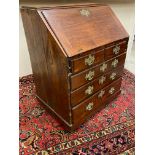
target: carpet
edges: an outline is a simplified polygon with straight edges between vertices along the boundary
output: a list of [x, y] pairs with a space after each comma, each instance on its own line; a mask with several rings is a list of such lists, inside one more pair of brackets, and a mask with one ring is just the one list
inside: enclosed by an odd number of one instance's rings
[[134, 75], [126, 70], [124, 70], [122, 81], [121, 90], [122, 90], [120, 95], [103, 109], [97, 113], [75, 131], [73, 132], [68, 132], [64, 130], [60, 123], [49, 114], [42, 106], [38, 101], [35, 96], [35, 87], [34, 80], [32, 75], [25, 76], [19, 79], [19, 95], [20, 99], [19, 104], [19, 152], [20, 155], [50, 155], [54, 154], [63, 155], [109, 155], [133, 155], [135, 142], [134, 137], [135, 130], [134, 121], [134, 93], [135, 86], [134, 83]]

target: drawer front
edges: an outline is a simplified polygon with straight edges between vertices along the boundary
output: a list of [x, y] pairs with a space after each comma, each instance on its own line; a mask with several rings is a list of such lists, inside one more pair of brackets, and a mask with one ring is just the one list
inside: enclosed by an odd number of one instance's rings
[[77, 58], [71, 61], [72, 71], [74, 73], [76, 73], [85, 69], [92, 67], [92, 66], [100, 63], [106, 60], [108, 60], [121, 54], [125, 52], [126, 52], [127, 46], [127, 42], [125, 41], [123, 42], [122, 42], [112, 46], [104, 48], [105, 49], [100, 49], [99, 51], [95, 52], [90, 52], [92, 53], [81, 58]]
[[71, 105], [74, 106], [76, 105], [85, 99], [89, 97], [102, 88], [108, 85], [115, 80], [116, 80], [121, 77], [121, 76], [123, 72], [123, 68], [125, 67], [120, 67], [116, 69], [107, 73], [102, 75], [91, 82], [83, 86], [78, 89], [74, 90], [76, 91], [71, 92]]
[[121, 42], [123, 43], [118, 44], [108, 47], [105, 48], [105, 53], [104, 51], [105, 55], [105, 60], [108, 60], [121, 54], [127, 51], [127, 43], [125, 42]]
[[103, 89], [98, 92], [88, 99], [76, 106], [72, 109], [73, 119], [73, 123], [75, 123], [75, 124], [79, 122], [79, 121], [83, 121], [84, 120], [95, 111], [100, 107], [105, 105], [106, 100], [112, 96], [116, 93], [120, 91], [121, 82], [121, 78], [117, 80], [112, 83]]
[[103, 74], [103, 73], [107, 73], [107, 72], [116, 68], [120, 66], [124, 66], [125, 59], [126, 55], [126, 53], [120, 56], [116, 57], [115, 58], [105, 62], [99, 65], [88, 70], [86, 70], [78, 74], [71, 76], [71, 90], [74, 90], [89, 82], [93, 81], [95, 78]]

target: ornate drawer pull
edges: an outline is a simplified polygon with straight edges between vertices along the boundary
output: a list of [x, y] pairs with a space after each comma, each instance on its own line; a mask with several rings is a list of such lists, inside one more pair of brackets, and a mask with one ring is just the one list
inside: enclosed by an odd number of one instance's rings
[[113, 52], [115, 55], [119, 53], [120, 49], [120, 46], [116, 45], [113, 49]]
[[86, 110], [90, 111], [91, 110], [93, 109], [93, 105], [94, 105], [92, 101], [91, 103], [90, 103], [86, 106]]
[[90, 71], [88, 72], [90, 73], [86, 74], [85, 79], [90, 81], [91, 80], [94, 78], [95, 72], [94, 71]]
[[104, 77], [103, 75], [99, 80], [99, 84], [103, 84], [106, 79], [105, 75]]
[[109, 91], [110, 94], [113, 94], [115, 90], [115, 88], [113, 86]]
[[102, 97], [105, 93], [105, 91], [101, 90], [101, 91], [98, 96], [98, 98], [102, 98]]
[[100, 66], [100, 71], [103, 72], [104, 72], [107, 67], [107, 63], [106, 65], [105, 63]]
[[94, 62], [95, 61], [95, 57], [91, 55], [89, 55], [88, 58], [85, 58], [85, 65], [91, 66]]
[[93, 93], [93, 88], [94, 90], [93, 86], [90, 86], [85, 90], [85, 94], [90, 95]]
[[110, 79], [113, 80], [115, 79], [117, 74], [114, 72], [110, 75]]
[[118, 64], [118, 59], [115, 59], [112, 63], [111, 65], [113, 65], [111, 66], [115, 68]]

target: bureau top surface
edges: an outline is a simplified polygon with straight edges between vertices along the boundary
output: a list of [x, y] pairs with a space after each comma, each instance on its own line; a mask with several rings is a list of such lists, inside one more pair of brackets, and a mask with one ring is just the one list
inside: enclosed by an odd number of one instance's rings
[[89, 50], [94, 49], [97, 47], [103, 46], [109, 43], [128, 37], [127, 33], [118, 19], [109, 6], [101, 5], [92, 6], [90, 5], [81, 5], [83, 6], [70, 7], [72, 6], [66, 7], [56, 7], [45, 9], [40, 9], [41, 14], [42, 16], [45, 20], [44, 21], [49, 27], [52, 33], [59, 43], [59, 44], [67, 55], [69, 57], [71, 57], [80, 54]]

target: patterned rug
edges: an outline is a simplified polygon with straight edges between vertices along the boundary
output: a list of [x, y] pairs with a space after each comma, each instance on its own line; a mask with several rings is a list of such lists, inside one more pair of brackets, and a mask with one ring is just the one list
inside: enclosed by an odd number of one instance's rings
[[20, 99], [19, 106], [20, 116], [19, 114], [20, 126], [20, 136], [19, 134], [20, 142], [20, 149], [19, 151], [20, 155], [50, 155], [54, 154], [63, 155], [119, 155], [134, 155], [134, 147], [135, 143], [134, 138], [134, 129], [135, 131], [134, 122], [134, 75], [126, 70], [124, 70], [122, 84], [121, 89], [122, 91], [118, 98], [116, 99], [95, 115], [88, 120], [87, 122], [80, 126], [80, 128], [73, 132], [66, 132], [58, 121], [51, 116], [42, 106], [38, 101], [35, 96], [35, 86], [32, 74], [19, 79], [19, 93]]

